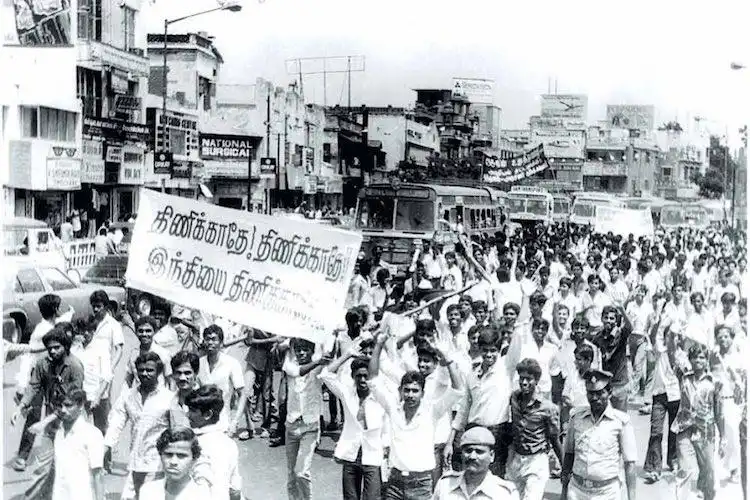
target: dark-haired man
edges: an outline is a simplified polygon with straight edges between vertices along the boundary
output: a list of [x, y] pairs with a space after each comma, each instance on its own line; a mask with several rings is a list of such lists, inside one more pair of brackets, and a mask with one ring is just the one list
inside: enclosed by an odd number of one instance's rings
[[[205, 351], [205, 356], [201, 356], [198, 376], [202, 384], [213, 384], [221, 389], [224, 397], [224, 405], [220, 422], [232, 436], [236, 430], [240, 418], [244, 417], [247, 398], [241, 397], [245, 383], [242, 367], [238, 360], [222, 351], [224, 344], [224, 333], [222, 328], [214, 324], [206, 328], [203, 333], [203, 347]], [[234, 397], [238, 398], [238, 407], [234, 418], [230, 422], [230, 408], [231, 402]]]

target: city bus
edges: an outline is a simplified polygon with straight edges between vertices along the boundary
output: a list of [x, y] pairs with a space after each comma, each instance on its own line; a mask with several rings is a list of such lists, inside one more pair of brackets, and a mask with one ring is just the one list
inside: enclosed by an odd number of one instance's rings
[[511, 221], [524, 224], [535, 223], [539, 223], [550, 224], [553, 219], [553, 196], [546, 190], [542, 188], [534, 186], [512, 186], [506, 197], [506, 208], [508, 217]]
[[444, 185], [403, 183], [397, 182], [374, 184], [359, 190], [355, 220], [355, 229], [363, 234], [362, 250], [368, 258], [376, 245], [383, 248], [382, 260], [404, 271], [411, 263], [417, 241], [435, 241], [444, 245], [446, 249], [451, 250], [457, 241], [456, 230], [460, 228], [469, 236], [480, 233], [493, 235], [503, 229], [500, 192], [490, 188], [478, 188]]
[[570, 223], [581, 224], [594, 224], [596, 216], [596, 206], [608, 206], [622, 208], [626, 205], [622, 200], [611, 194], [599, 192], [580, 192], [573, 195], [574, 200], [572, 204], [572, 208], [570, 218]]
[[661, 198], [631, 197], [633, 198], [626, 198], [624, 201], [626, 208], [640, 210], [646, 208], [650, 209], [653, 221], [655, 225], [659, 223], [661, 208], [664, 206], [665, 200]]
[[709, 210], [697, 202], [672, 202], [666, 204], [661, 208], [660, 215], [660, 225], [666, 229], [674, 229], [682, 227], [689, 228], [705, 229], [710, 223], [710, 217]]
[[570, 199], [567, 195], [560, 193], [552, 194], [553, 200], [553, 210], [552, 217], [554, 222], [568, 222], [570, 215], [570, 210], [571, 206]]

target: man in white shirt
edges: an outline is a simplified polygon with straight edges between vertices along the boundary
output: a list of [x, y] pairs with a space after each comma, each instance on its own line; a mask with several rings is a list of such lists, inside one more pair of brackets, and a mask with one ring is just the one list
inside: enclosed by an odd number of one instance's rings
[[92, 346], [91, 342], [96, 325], [85, 320], [81, 319], [76, 321], [74, 328], [72, 349], [70, 353], [79, 359], [84, 369], [83, 389], [86, 393], [86, 404], [87, 414], [91, 416], [91, 409], [99, 406], [99, 402], [108, 389], [112, 379], [109, 363], [109, 359], [98, 347]]
[[[641, 393], [641, 382], [644, 382], [644, 392], [649, 388], [647, 373], [647, 354], [651, 349], [649, 338], [654, 312], [651, 302], [646, 300], [648, 289], [643, 285], [639, 285], [632, 296], [627, 299], [624, 305], [626, 314], [633, 328], [628, 341], [631, 355], [633, 371], [632, 376], [632, 393], [635, 397]], [[643, 393], [643, 397], [646, 410], [650, 407], [651, 394]]]
[[174, 327], [170, 323], [170, 319], [172, 315], [172, 307], [170, 303], [164, 300], [157, 300], [152, 304], [151, 313], [152, 317], [156, 320], [158, 330], [154, 336], [153, 342], [164, 349], [172, 356], [181, 350], [182, 342], [178, 333]]
[[171, 375], [170, 354], [163, 348], [152, 341], [157, 328], [157, 323], [155, 319], [150, 316], [144, 316], [139, 318], [135, 322], [135, 332], [139, 340], [139, 346], [133, 349], [127, 358], [126, 363], [125, 383], [128, 387], [132, 387], [133, 383], [137, 381], [136, 375], [135, 360], [141, 354], [147, 352], [154, 352], [158, 354], [164, 364], [165, 368], [163, 375], [163, 381], [165, 385], [170, 386], [168, 382]]
[[288, 474], [287, 489], [289, 500], [311, 500], [311, 468], [313, 455], [319, 440], [319, 419], [322, 409], [322, 385], [318, 377], [324, 365], [331, 361], [331, 354], [327, 353], [318, 359], [313, 359], [315, 343], [299, 338], [292, 338], [290, 350], [283, 365], [282, 370], [286, 376], [288, 385], [287, 396], [286, 440], [287, 470]]
[[215, 385], [204, 385], [189, 393], [185, 400], [188, 410], [188, 417], [190, 424], [198, 439], [201, 449], [201, 455], [196, 461], [193, 470], [193, 476], [197, 484], [204, 480], [210, 489], [212, 500], [240, 500], [242, 496], [242, 479], [239, 472], [239, 451], [237, 445], [225, 432], [219, 421], [224, 405], [222, 391]]
[[[114, 373], [122, 356], [124, 341], [121, 325], [112, 316], [109, 311], [109, 298], [104, 290], [97, 290], [90, 295], [90, 304], [97, 324], [91, 344], [101, 350], [106, 362], [109, 373]], [[92, 417], [96, 426], [106, 435], [107, 421], [111, 406], [110, 401], [111, 387], [108, 387], [103, 393], [98, 405], [91, 409]]]
[[606, 292], [613, 304], [623, 306], [630, 293], [627, 285], [621, 278], [621, 268], [616, 264], [609, 270], [610, 281], [606, 288]]
[[[387, 444], [387, 418], [384, 407], [376, 401], [370, 389], [369, 360], [360, 356], [359, 341], [355, 341], [345, 351], [342, 356], [332, 362], [329, 367], [324, 368], [318, 377], [342, 403], [344, 415], [344, 424], [334, 452], [335, 458], [342, 463], [342, 487], [344, 500], [381, 500], [381, 468], [384, 458], [384, 449]], [[351, 359], [349, 370], [353, 383], [345, 381], [339, 371]]]
[[589, 289], [588, 293], [584, 294], [582, 298], [584, 312], [591, 328], [597, 330], [602, 327], [602, 322], [601, 317], [604, 307], [613, 304], [609, 296], [600, 291], [601, 279], [595, 274], [591, 274], [587, 279]]
[[[420, 372], [409, 371], [402, 377], [399, 390], [402, 402], [389, 390], [389, 386], [382, 378], [378, 377], [381, 353], [386, 340], [384, 334], [377, 337], [375, 349], [370, 362], [370, 372], [373, 376], [371, 388], [376, 399], [383, 407], [390, 418], [391, 433], [390, 459], [392, 467], [384, 498], [391, 499], [408, 498], [414, 500], [430, 500], [433, 491], [432, 472], [436, 466], [433, 445], [437, 421], [446, 414], [460, 398], [461, 382], [455, 368], [449, 368], [451, 375], [451, 389], [447, 391], [436, 401], [424, 401], [424, 378]], [[448, 367], [455, 363], [441, 356], [441, 365]]]
[[[202, 385], [213, 384], [221, 389], [224, 397], [224, 405], [219, 422], [230, 435], [235, 434], [239, 420], [244, 415], [247, 398], [240, 397], [244, 387], [244, 375], [241, 363], [236, 359], [228, 354], [222, 352], [224, 341], [224, 333], [222, 328], [214, 324], [206, 328], [203, 333], [203, 345], [206, 354], [200, 358], [200, 365], [198, 377]], [[238, 405], [234, 418], [230, 420], [231, 401], [235, 396], [238, 400]]]

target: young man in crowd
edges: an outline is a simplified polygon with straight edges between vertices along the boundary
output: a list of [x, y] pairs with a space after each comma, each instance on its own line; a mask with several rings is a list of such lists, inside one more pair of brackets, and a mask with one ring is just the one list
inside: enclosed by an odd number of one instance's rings
[[241, 500], [242, 479], [239, 473], [239, 451], [237, 445], [226, 433], [219, 422], [224, 403], [222, 392], [216, 385], [204, 385], [188, 394], [185, 403], [188, 408], [188, 416], [191, 427], [197, 436], [198, 442], [201, 448], [201, 455], [195, 464], [193, 477], [198, 481], [202, 480], [206, 481], [210, 489], [210, 499], [215, 500]]
[[170, 410], [170, 428], [190, 426], [187, 414], [188, 408], [185, 402], [188, 394], [200, 387], [198, 379], [198, 375], [200, 364], [200, 360], [198, 355], [191, 351], [180, 351], [172, 357], [170, 361], [172, 373], [172, 378], [176, 391], [176, 393], [173, 398]]
[[[112, 376], [108, 362], [108, 357], [98, 347], [91, 344], [96, 326], [94, 322], [79, 318], [74, 325], [73, 341], [70, 352], [81, 361], [84, 371], [84, 379], [83, 388], [86, 394], [86, 411], [88, 415], [92, 415], [92, 408], [97, 408], [101, 399], [109, 388]], [[101, 421], [94, 424], [102, 425]]]
[[170, 419], [169, 414], [174, 394], [159, 381], [164, 369], [160, 356], [153, 352], [146, 352], [135, 359], [136, 371], [139, 382], [137, 386], [125, 390], [121, 393], [110, 414], [109, 427], [104, 439], [105, 446], [104, 469], [111, 473], [112, 451], [118, 442], [121, 434], [128, 423], [131, 427], [130, 451], [127, 469], [129, 477], [122, 499], [139, 498], [139, 491], [146, 481], [155, 479], [163, 470], [156, 443], [160, 435], [169, 428]]
[[[239, 420], [245, 416], [245, 408], [248, 400], [242, 396], [245, 381], [241, 364], [238, 360], [222, 351], [224, 342], [224, 331], [217, 325], [211, 325], [203, 331], [203, 347], [206, 355], [200, 357], [200, 366], [198, 376], [202, 385], [213, 384], [222, 390], [225, 404], [223, 408], [220, 422], [228, 431], [231, 436], [236, 432]], [[234, 418], [230, 419], [231, 403], [235, 397], [238, 401], [237, 409]]]
[[73, 389], [63, 396], [57, 414], [61, 424], [54, 437], [54, 469], [55, 473], [52, 500], [105, 500], [105, 495], [102, 473], [104, 450], [103, 436], [100, 430], [85, 419], [85, 405], [87, 401], [87, 394], [81, 389]]
[[537, 359], [525, 358], [516, 367], [519, 378], [519, 389], [514, 391], [511, 396], [511, 423], [513, 442], [508, 464], [508, 478], [515, 483], [519, 490], [521, 500], [541, 500], [550, 474], [548, 451], [552, 449], [558, 460], [562, 460], [562, 453], [560, 441], [559, 414], [557, 407], [553, 404], [548, 394], [540, 393], [536, 390], [543, 371]]
[[[565, 439], [562, 469], [562, 485], [561, 500], [598, 499], [620, 499], [635, 500], [636, 482], [635, 462], [637, 454], [635, 436], [632, 424], [627, 413], [615, 409], [610, 403], [610, 387], [611, 373], [599, 370], [591, 370], [586, 376], [586, 385], [589, 408], [573, 412]], [[621, 484], [624, 475], [625, 485]]]
[[[342, 491], [344, 500], [381, 500], [381, 472], [386, 444], [387, 416], [382, 405], [376, 401], [370, 389], [369, 359], [361, 357], [360, 342], [356, 340], [335, 360], [321, 371], [319, 378], [342, 403], [344, 416], [343, 430], [334, 450], [334, 457], [342, 463]], [[349, 373], [351, 380], [344, 381], [342, 374], [338, 373], [350, 359]]]
[[153, 341], [157, 328], [157, 322], [152, 316], [142, 316], [135, 321], [135, 332], [139, 342], [139, 346], [133, 349], [126, 358], [126, 363], [125, 382], [128, 387], [132, 387], [133, 383], [137, 381], [136, 374], [135, 360], [142, 354], [148, 352], [153, 352], [159, 355], [165, 368], [162, 379], [163, 383], [168, 386], [171, 373], [170, 356], [166, 349], [160, 346]]
[[378, 377], [381, 353], [386, 339], [383, 334], [376, 338], [376, 345], [370, 363], [370, 372], [373, 378], [371, 388], [377, 401], [382, 405], [390, 419], [391, 427], [390, 460], [392, 467], [384, 495], [384, 500], [399, 500], [406, 498], [417, 500], [429, 500], [433, 491], [432, 474], [436, 466], [434, 450], [434, 440], [437, 423], [441, 417], [447, 414], [460, 397], [460, 393], [463, 389], [460, 379], [452, 366], [454, 362], [441, 356], [440, 364], [451, 369], [451, 390], [445, 392], [438, 401], [424, 401], [425, 380], [420, 372], [409, 371], [401, 378], [399, 390], [402, 404], [383, 379]]
[[203, 500], [211, 497], [209, 487], [205, 484], [196, 482], [191, 476], [196, 462], [202, 455], [201, 447], [195, 434], [190, 428], [177, 428], [164, 430], [157, 438], [156, 445], [160, 466], [165, 472], [163, 479], [158, 479], [146, 483], [141, 490], [140, 500]]
[[501, 500], [519, 500], [519, 495], [514, 483], [502, 479], [494, 475], [490, 470], [490, 466], [494, 459], [495, 439], [492, 433], [486, 427], [476, 426], [462, 434], [459, 445], [464, 469], [460, 472], [446, 472], [437, 484], [432, 500], [470, 500], [474, 499]]
[[610, 305], [603, 308], [601, 315], [602, 328], [595, 339], [595, 343], [602, 353], [602, 369], [612, 374], [610, 382], [611, 391], [609, 395], [611, 399], [611, 404], [614, 408], [623, 412], [627, 412], [631, 385], [629, 375], [629, 361], [627, 357], [627, 347], [632, 327], [629, 320], [622, 309]]

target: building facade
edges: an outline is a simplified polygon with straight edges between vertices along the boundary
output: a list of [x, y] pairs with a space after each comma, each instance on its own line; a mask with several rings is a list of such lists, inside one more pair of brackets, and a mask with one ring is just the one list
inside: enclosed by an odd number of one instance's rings
[[415, 106], [415, 120], [425, 125], [435, 123], [439, 132], [441, 157], [456, 160], [471, 156], [473, 149], [473, 142], [477, 125], [479, 118], [473, 112], [472, 105], [466, 97], [454, 94], [451, 89], [416, 89], [417, 95]]

